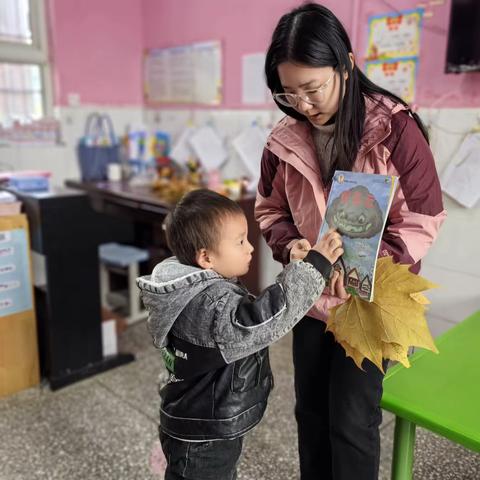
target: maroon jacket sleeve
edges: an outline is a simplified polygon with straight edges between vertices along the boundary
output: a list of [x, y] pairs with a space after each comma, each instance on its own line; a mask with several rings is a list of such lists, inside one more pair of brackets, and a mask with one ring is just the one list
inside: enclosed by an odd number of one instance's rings
[[418, 272], [420, 266], [419, 261], [427, 252], [437, 235], [438, 231], [446, 216], [443, 206], [441, 190], [433, 156], [428, 144], [414, 119], [405, 112], [400, 112], [392, 116], [391, 135], [383, 142], [390, 154], [390, 161], [393, 165], [399, 177], [399, 184], [391, 208], [380, 248], [380, 256], [391, 255], [398, 263], [414, 265], [412, 271]]
[[294, 240], [302, 238], [295, 225], [292, 218], [285, 192], [284, 164], [280, 162], [279, 158], [267, 149], [264, 149], [261, 162], [261, 177], [259, 182], [255, 210], [255, 217], [258, 222], [263, 235], [267, 243], [272, 250], [274, 259], [284, 264], [289, 263], [289, 251]]

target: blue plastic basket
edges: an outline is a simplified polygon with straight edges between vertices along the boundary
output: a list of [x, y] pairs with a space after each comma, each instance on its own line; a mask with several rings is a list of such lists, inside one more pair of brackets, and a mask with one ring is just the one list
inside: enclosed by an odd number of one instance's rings
[[[79, 163], [82, 181], [101, 181], [107, 179], [108, 167], [109, 163], [119, 163], [119, 158], [120, 148], [113, 129], [113, 125], [110, 117], [96, 113], [91, 113], [87, 119], [85, 129], [85, 135], [82, 137], [77, 146], [77, 155]], [[100, 139], [108, 139], [109, 145], [100, 145]]]

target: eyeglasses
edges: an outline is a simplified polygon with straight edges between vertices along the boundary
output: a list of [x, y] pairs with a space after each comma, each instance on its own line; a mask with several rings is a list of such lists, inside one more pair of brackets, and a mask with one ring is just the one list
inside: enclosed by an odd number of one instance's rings
[[321, 103], [325, 100], [325, 92], [335, 75], [335, 70], [327, 81], [322, 85], [315, 89], [307, 91], [301, 94], [287, 93], [274, 93], [273, 97], [276, 101], [282, 105], [289, 107], [297, 108], [299, 104], [300, 100], [311, 105], [315, 105]]

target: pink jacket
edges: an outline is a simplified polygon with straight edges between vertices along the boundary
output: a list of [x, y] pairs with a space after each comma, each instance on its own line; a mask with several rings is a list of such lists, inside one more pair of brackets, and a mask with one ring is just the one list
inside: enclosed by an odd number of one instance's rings
[[[395, 175], [399, 177], [399, 185], [393, 201], [380, 247], [380, 256], [392, 255], [397, 262], [413, 265], [411, 270], [418, 273], [421, 259], [431, 246], [446, 216], [443, 206], [440, 186], [432, 153], [414, 119], [407, 114], [404, 106], [379, 95], [376, 102], [366, 97], [366, 116], [364, 132], [358, 154], [352, 170], [360, 172]], [[295, 239], [306, 238], [313, 245], [316, 241], [325, 211], [328, 192], [322, 181], [309, 123], [286, 117], [278, 123], [269, 136], [262, 158], [260, 179], [255, 209], [255, 216], [275, 259], [285, 264], [289, 262], [289, 251]], [[308, 315], [324, 320], [328, 317], [328, 309], [342, 302], [339, 298], [324, 293]]]

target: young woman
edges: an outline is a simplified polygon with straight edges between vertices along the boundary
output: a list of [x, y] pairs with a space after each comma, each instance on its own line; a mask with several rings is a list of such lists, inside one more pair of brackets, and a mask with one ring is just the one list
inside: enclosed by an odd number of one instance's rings
[[[336, 169], [398, 176], [400, 183], [393, 202], [382, 239], [380, 255], [392, 255], [395, 261], [412, 265], [411, 270], [418, 273], [421, 258], [427, 253], [445, 217], [439, 183], [426, 131], [419, 118], [401, 99], [374, 84], [358, 69], [346, 31], [332, 12], [323, 6], [311, 3], [292, 10], [281, 18], [274, 32], [265, 63], [267, 83], [278, 106], [287, 115], [274, 128], [264, 149], [255, 215], [275, 259], [285, 264], [295, 258], [302, 258], [316, 240], [324, 214], [332, 177]], [[367, 359], [360, 370], [324, 328], [329, 309], [347, 299], [342, 278], [335, 277], [332, 287], [294, 329], [293, 346], [299, 450], [302, 479], [377, 480], [379, 466], [382, 381], [384, 375]]]

